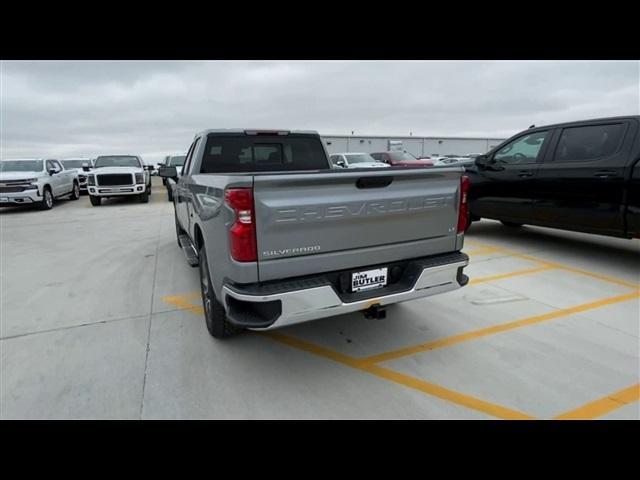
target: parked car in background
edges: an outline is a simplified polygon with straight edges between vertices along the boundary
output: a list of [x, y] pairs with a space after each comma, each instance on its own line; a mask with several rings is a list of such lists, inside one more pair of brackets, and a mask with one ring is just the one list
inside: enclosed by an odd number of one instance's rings
[[[75, 170], [78, 174], [78, 181], [81, 194], [82, 193], [87, 193], [88, 191], [87, 180], [88, 174], [93, 167], [92, 159], [88, 158], [71, 158], [60, 160], [66, 170]], [[83, 167], [89, 167], [88, 170]]]
[[445, 166], [453, 166], [458, 165], [465, 166], [474, 164], [474, 159], [470, 158], [454, 156], [448, 156], [448, 155], [433, 159], [434, 167]]
[[[182, 169], [185, 162], [186, 155], [178, 155], [174, 156], [170, 156], [165, 160], [166, 164], [159, 166], [158, 174], [162, 177], [163, 183], [167, 189], [167, 197], [169, 202], [173, 201], [173, 191], [177, 182], [181, 175]], [[162, 174], [166, 169], [171, 167], [175, 167], [175, 175], [167, 176]]]
[[[160, 169], [163, 167], [167, 167], [172, 166], [172, 164], [178, 167], [184, 165], [184, 158], [187, 154], [182, 153], [175, 155], [167, 155], [162, 162], [158, 167], [158, 175], [160, 175]], [[162, 184], [165, 185], [167, 184], [167, 178], [162, 176]], [[179, 167], [177, 170], [181, 170]]]
[[640, 238], [640, 116], [626, 116], [573, 122], [532, 128], [519, 133], [502, 143], [485, 155], [476, 157], [474, 166], [466, 170], [472, 183], [469, 194], [470, 206], [470, 221], [485, 218], [500, 220], [505, 226], [516, 227], [527, 224], [626, 238]]
[[358, 168], [372, 168], [389, 167], [389, 165], [378, 161], [366, 153], [357, 153], [344, 153], [332, 154], [330, 157], [331, 164], [333, 168], [345, 168], [349, 169]]
[[[461, 169], [382, 169], [333, 171], [318, 132], [235, 130], [216, 129], [200, 132], [194, 138], [174, 195], [175, 222], [178, 242], [192, 267], [198, 266], [206, 326], [211, 335], [218, 338], [229, 337], [245, 328], [262, 330], [361, 310], [371, 318], [383, 318], [385, 305], [442, 293], [460, 288], [469, 282], [463, 272], [469, 258], [462, 252], [467, 183]], [[175, 167], [169, 167], [160, 174], [175, 175]]]
[[9, 159], [0, 161], [0, 205], [36, 205], [45, 210], [52, 209], [55, 199], [66, 196], [73, 200], [77, 200], [80, 195], [78, 172], [74, 169], [66, 170], [58, 160], [52, 159]]
[[390, 166], [394, 166], [429, 167], [433, 166], [433, 162], [430, 160], [420, 160], [408, 152], [398, 151], [388, 151], [386, 152], [375, 152], [371, 154], [373, 158]]
[[88, 186], [91, 204], [95, 206], [100, 206], [102, 198], [125, 196], [136, 196], [140, 202], [147, 203], [151, 192], [151, 184], [150, 171], [154, 167], [145, 165], [140, 156], [134, 155], [105, 155], [96, 158], [93, 171], [88, 176]]

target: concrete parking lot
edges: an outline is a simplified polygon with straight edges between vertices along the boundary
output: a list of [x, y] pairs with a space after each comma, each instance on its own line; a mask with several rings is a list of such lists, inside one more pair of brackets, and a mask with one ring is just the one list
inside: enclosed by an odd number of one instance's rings
[[176, 243], [172, 205], [157, 177], [149, 205], [114, 199], [92, 208], [86, 195], [77, 201], [60, 200], [51, 211], [11, 208], [0, 210], [0, 332], [1, 340], [0, 417], [4, 419], [98, 418], [157, 419], [226, 418], [486, 419], [555, 418], [640, 419], [640, 242], [532, 227], [513, 230], [491, 220], [473, 224], [464, 244], [470, 259], [470, 285], [454, 292], [392, 306], [384, 320], [367, 320], [360, 314], [349, 314], [265, 333], [247, 333], [223, 342], [209, 337], [202, 315], [197, 270], [189, 267]]

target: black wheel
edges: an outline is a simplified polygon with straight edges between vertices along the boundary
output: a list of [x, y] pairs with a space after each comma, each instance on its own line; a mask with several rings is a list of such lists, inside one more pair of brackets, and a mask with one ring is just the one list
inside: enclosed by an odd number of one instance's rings
[[70, 195], [70, 199], [73, 200], [78, 200], [80, 197], [80, 191], [79, 186], [77, 182], [74, 182], [72, 191]]
[[162, 179], [162, 184], [165, 185], [166, 185], [166, 179], [164, 176]]
[[215, 297], [213, 290], [208, 267], [204, 245], [201, 245], [199, 253], [200, 282], [206, 326], [211, 336], [222, 339], [238, 334], [242, 329], [231, 324], [227, 319], [225, 310]]
[[145, 193], [140, 194], [138, 198], [140, 203], [148, 203], [149, 199], [149, 192], [147, 191], [143, 192]]
[[40, 203], [39, 207], [43, 210], [48, 210], [52, 208], [53, 206], [53, 196], [50, 188], [47, 186], [48, 187], [44, 187], [43, 194], [43, 199]]
[[168, 200], [169, 202], [173, 202], [173, 193], [171, 189], [172, 188], [168, 188], [167, 190], [167, 194]]
[[518, 228], [522, 227], [523, 224], [511, 222], [503, 221], [501, 221], [502, 224], [508, 227], [513, 228]]
[[100, 206], [102, 198], [96, 196], [90, 195], [90, 201], [93, 206]]

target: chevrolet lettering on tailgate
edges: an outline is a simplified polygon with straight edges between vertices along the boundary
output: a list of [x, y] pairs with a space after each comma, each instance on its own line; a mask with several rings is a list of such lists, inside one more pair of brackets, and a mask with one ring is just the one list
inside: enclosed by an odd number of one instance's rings
[[318, 206], [307, 206], [284, 208], [276, 210], [275, 223], [290, 222], [327, 220], [354, 217], [382, 215], [446, 207], [454, 199], [453, 195], [438, 196], [386, 201], [354, 202], [349, 203]]

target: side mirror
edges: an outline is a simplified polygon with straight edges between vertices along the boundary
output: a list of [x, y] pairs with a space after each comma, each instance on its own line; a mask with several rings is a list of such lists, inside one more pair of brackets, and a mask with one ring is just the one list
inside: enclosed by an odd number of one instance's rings
[[158, 170], [158, 174], [160, 177], [167, 178], [176, 178], [177, 176], [177, 170], [175, 166], [163, 166]]
[[346, 164], [344, 160], [338, 160], [337, 162], [336, 160], [336, 165], [337, 165], [343, 168], [346, 167]]
[[474, 161], [475, 165], [482, 169], [483, 168], [485, 168], [491, 163], [489, 158], [485, 155], [480, 155], [476, 157]]
[[50, 168], [49, 170], [48, 168], [48, 173], [51, 177], [52, 176], [57, 173], [58, 173], [56, 169], [54, 168]]

